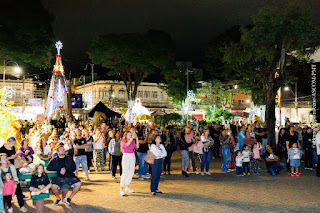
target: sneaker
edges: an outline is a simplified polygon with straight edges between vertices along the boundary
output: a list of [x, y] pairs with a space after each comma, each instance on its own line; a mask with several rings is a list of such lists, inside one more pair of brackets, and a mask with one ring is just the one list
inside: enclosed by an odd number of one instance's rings
[[9, 208], [8, 211], [10, 213], [14, 212], [13, 211], [13, 208]]
[[71, 205], [71, 199], [69, 198], [67, 198], [65, 203], [69, 205]]
[[11, 203], [13, 204], [15, 202], [12, 198]]
[[188, 171], [185, 173], [189, 175], [190, 174]]
[[125, 196], [125, 194], [121, 188], [120, 190], [120, 194], [121, 196]]
[[243, 173], [244, 177], [246, 174], [244, 171]]
[[144, 180], [144, 178], [142, 176], [137, 179], [141, 180]]
[[195, 171], [195, 174], [199, 174], [199, 172], [197, 171]]
[[303, 173], [299, 172], [295, 174], [297, 175], [295, 176], [299, 176]]
[[206, 174], [210, 176], [212, 174], [210, 172], [206, 172]]
[[55, 203], [52, 205], [57, 206], [58, 205], [61, 200], [62, 199], [57, 199]]
[[213, 161], [215, 158], [213, 155], [212, 157]]
[[201, 176], [204, 176], [204, 172], [201, 172]]
[[132, 188], [126, 187], [125, 192], [132, 193], [134, 193], [134, 190], [130, 189]]
[[288, 171], [288, 176], [293, 176], [291, 174], [293, 173], [289, 172]]
[[83, 170], [82, 174], [85, 175], [85, 172]]
[[292, 178], [294, 175], [295, 177], [295, 173], [291, 173]]
[[114, 175], [112, 178], [113, 180], [117, 179]]
[[150, 179], [150, 176], [149, 175], [145, 175], [144, 178], [146, 179]]
[[25, 201], [30, 200], [30, 197], [28, 196], [24, 196], [23, 200]]
[[249, 177], [251, 175], [249, 171], [247, 174]]

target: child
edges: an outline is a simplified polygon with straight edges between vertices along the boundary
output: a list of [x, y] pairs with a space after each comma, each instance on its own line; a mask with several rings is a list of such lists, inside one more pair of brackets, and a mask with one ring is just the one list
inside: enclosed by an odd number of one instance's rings
[[262, 148], [262, 147], [261, 143], [255, 143], [253, 147], [253, 151], [254, 165], [253, 170], [254, 174], [260, 174], [259, 170], [258, 172], [259, 164], [258, 165], [259, 161], [258, 161], [260, 158], [260, 151]]
[[[250, 158], [251, 152], [249, 148], [250, 148], [249, 146], [245, 144], [244, 147], [244, 151], [242, 152], [243, 158], [243, 175], [250, 175]], [[247, 168], [247, 172], [246, 174], [246, 170]]]
[[3, 185], [4, 187], [3, 182], [1, 177], [0, 180], [0, 209], [1, 213], [4, 213], [5, 212], [4, 208], [3, 197]]
[[13, 212], [13, 210], [11, 206], [12, 196], [14, 193], [15, 195], [16, 187], [15, 183], [12, 179], [12, 177], [11, 173], [7, 172], [3, 175], [4, 186], [3, 191], [3, 200], [5, 208], [6, 210], [7, 208], [9, 213]]
[[[295, 176], [300, 176], [301, 174], [302, 173], [298, 172], [298, 167], [300, 166], [300, 162], [302, 154], [301, 150], [298, 148], [297, 147], [297, 143], [293, 143], [292, 148], [289, 149], [288, 154], [288, 159], [290, 159], [291, 172], [291, 176], [297, 175]], [[294, 168], [296, 171], [296, 173], [294, 173]]]
[[31, 179], [30, 186], [29, 190], [31, 191], [31, 198], [33, 201], [34, 206], [36, 206], [37, 212], [43, 213], [44, 211], [44, 199], [49, 197], [50, 196], [49, 191], [52, 185], [47, 175], [45, 174], [43, 164], [38, 164], [40, 165], [37, 165], [34, 171]]
[[240, 150], [237, 150], [236, 153], [236, 175], [239, 176], [243, 176], [242, 172], [244, 171], [242, 170], [243, 164], [243, 156]]

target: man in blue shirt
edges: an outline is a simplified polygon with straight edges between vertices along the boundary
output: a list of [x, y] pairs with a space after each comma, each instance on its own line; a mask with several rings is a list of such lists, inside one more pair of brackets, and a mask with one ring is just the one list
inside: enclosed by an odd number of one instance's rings
[[244, 142], [245, 136], [246, 138], [245, 134], [246, 126], [242, 126], [240, 130], [237, 135], [238, 137], [239, 150], [242, 152], [243, 150]]

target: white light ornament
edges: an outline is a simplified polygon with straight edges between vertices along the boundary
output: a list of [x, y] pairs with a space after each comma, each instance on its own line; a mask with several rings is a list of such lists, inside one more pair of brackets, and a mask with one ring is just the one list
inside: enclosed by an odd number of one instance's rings
[[57, 54], [60, 55], [60, 51], [63, 47], [63, 45], [61, 41], [57, 41], [55, 44], [55, 46], [57, 50]]

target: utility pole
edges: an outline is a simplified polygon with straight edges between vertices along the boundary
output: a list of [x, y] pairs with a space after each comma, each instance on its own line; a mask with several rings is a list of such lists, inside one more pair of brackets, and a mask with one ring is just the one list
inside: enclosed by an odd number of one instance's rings
[[92, 109], [94, 106], [94, 89], [93, 91], [94, 87], [94, 64], [90, 64], [91, 66], [92, 80]]
[[68, 90], [67, 99], [68, 113], [67, 113], [70, 117], [72, 116], [72, 112], [71, 99], [71, 88], [72, 82], [71, 84], [72, 80], [71, 75], [71, 71], [70, 71], [69, 75], [68, 88], [67, 86]]

